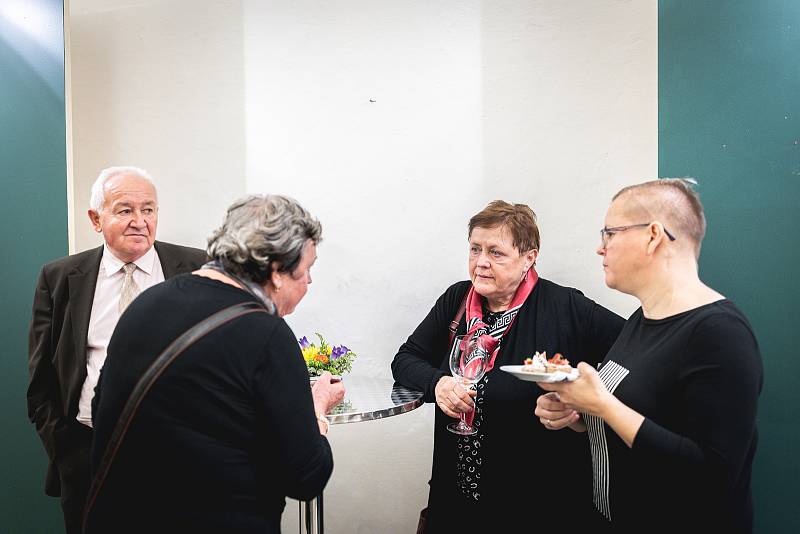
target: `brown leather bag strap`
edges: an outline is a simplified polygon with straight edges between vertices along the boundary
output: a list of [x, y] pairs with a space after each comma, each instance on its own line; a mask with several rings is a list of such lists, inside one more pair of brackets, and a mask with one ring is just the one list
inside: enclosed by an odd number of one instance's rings
[[175, 339], [152, 363], [135, 385], [118, 419], [105, 450], [101, 461], [91, 483], [83, 518], [84, 530], [88, 516], [104, 483], [116, 454], [119, 449], [133, 418], [146, 394], [170, 364], [188, 348], [204, 336], [221, 326], [239, 317], [253, 313], [268, 313], [262, 304], [254, 302], [244, 302], [221, 310], [198, 323]]
[[464, 297], [456, 314], [454, 318], [451, 322], [448, 328], [450, 332], [449, 339], [449, 345], [452, 345], [455, 336], [457, 331], [458, 326], [463, 315], [464, 314], [469, 294], [469, 289]]

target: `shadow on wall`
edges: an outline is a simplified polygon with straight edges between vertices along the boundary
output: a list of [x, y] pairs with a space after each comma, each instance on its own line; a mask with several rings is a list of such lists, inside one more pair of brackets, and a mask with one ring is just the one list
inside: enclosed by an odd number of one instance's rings
[[[31, 2], [27, 0], [4, 0], [0, 7], [0, 41], [16, 53], [18, 58], [29, 66], [38, 79], [51, 91], [53, 97], [64, 105], [64, 79], [63, 72], [64, 64], [63, 21], [62, 16], [49, 6], [45, 6], [42, 2]], [[50, 2], [53, 6], [58, 6], [60, 10], [61, 2]]]

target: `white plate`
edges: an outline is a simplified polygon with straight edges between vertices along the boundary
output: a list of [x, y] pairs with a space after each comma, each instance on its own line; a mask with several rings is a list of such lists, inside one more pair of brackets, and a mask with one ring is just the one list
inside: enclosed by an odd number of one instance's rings
[[534, 373], [522, 371], [523, 365], [502, 365], [500, 369], [511, 374], [524, 381], [548, 383], [567, 381], [575, 381], [579, 376], [579, 371], [574, 367], [571, 373], [566, 373], [562, 371], [558, 371], [551, 373]]

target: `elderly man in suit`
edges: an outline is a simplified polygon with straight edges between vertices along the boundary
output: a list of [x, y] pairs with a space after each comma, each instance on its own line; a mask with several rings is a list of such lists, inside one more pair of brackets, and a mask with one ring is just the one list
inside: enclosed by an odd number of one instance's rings
[[93, 186], [88, 215], [95, 230], [103, 234], [104, 244], [98, 248], [59, 259], [44, 266], [40, 273], [33, 304], [33, 313], [29, 335], [29, 366], [30, 380], [27, 393], [29, 417], [34, 424], [49, 457], [45, 491], [49, 496], [60, 496], [68, 534], [80, 533], [82, 514], [90, 481], [89, 464], [92, 435], [91, 403], [99, 374], [105, 359], [107, 346], [120, 315], [138, 293], [172, 276], [197, 269], [206, 261], [205, 251], [155, 241], [158, 218], [157, 193], [152, 180], [144, 170], [133, 167], [113, 167], [102, 171]]

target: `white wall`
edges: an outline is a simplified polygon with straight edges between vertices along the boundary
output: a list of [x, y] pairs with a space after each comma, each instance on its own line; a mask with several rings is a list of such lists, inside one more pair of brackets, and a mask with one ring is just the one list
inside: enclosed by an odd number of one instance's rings
[[[299, 335], [318, 331], [361, 352], [355, 373], [385, 374], [397, 348], [448, 284], [466, 277], [466, 219], [495, 197], [530, 204], [540, 217], [543, 240], [539, 269], [543, 276], [583, 289], [588, 295], [624, 314], [632, 312], [633, 300], [604, 288], [600, 261], [594, 253], [608, 200], [622, 185], [657, 176], [657, 12], [654, 4], [623, 2], [386, 2], [350, 1], [333, 3], [244, 1], [248, 191], [282, 192], [298, 198], [323, 221], [325, 239], [314, 274], [316, 282], [303, 305], [288, 320]], [[336, 428], [331, 432], [338, 466], [326, 493], [326, 522], [332, 532], [410, 532], [426, 497], [430, 463], [431, 409], [390, 420]], [[284, 527], [290, 532], [296, 523], [295, 513], [285, 514]]]
[[[323, 239], [310, 293], [288, 321], [298, 335], [319, 332], [360, 352], [354, 374], [388, 376], [393, 353], [449, 283], [466, 278], [466, 221], [494, 197], [530, 204], [540, 217], [543, 244], [538, 268], [542, 276], [583, 289], [589, 296], [625, 315], [633, 311], [633, 300], [605, 289], [595, 248], [608, 200], [619, 187], [657, 175], [657, 4], [614, 0], [532, 1], [268, 1], [214, 2], [135, 2], [134, 16], [125, 15], [123, 32], [131, 39], [114, 39], [101, 55], [93, 42], [113, 32], [100, 26], [123, 17], [102, 0], [72, 0], [73, 82], [91, 95], [73, 103], [74, 118], [85, 122], [75, 141], [76, 159], [96, 154], [82, 165], [101, 167], [99, 153], [128, 158], [145, 157], [171, 166], [161, 174], [162, 235], [198, 244], [222, 215], [224, 206], [241, 192], [278, 192], [294, 196], [323, 221]], [[413, 532], [417, 513], [426, 501], [431, 453], [432, 411], [429, 405], [410, 414], [374, 422], [336, 426], [330, 434], [337, 466], [325, 496], [327, 532]], [[120, 70], [129, 65], [157, 82], [135, 88], [117, 82], [107, 93], [95, 89], [105, 69]], [[109, 144], [101, 125], [126, 117], [138, 129], [140, 116], [149, 131], [174, 132], [166, 144], [161, 135], [116, 135]], [[214, 127], [181, 126], [171, 109], [189, 110], [197, 100], [213, 106]], [[167, 192], [180, 198], [196, 169], [204, 169], [192, 195], [178, 218], [167, 219]], [[283, 518], [286, 533], [297, 528], [296, 506], [290, 503]], [[96, 7], [75, 25], [76, 9], [90, 4]], [[147, 33], [146, 61], [135, 38]], [[148, 117], [144, 104], [161, 106], [158, 113]]]
[[537, 267], [542, 275], [560, 283], [582, 289], [589, 296], [626, 316], [633, 310], [633, 299], [604, 287], [601, 262], [595, 253], [609, 200], [623, 186], [657, 177], [657, 45], [657, 2], [587, 1], [566, 2], [508, 0], [484, 2], [482, 17], [483, 55], [483, 199], [498, 197], [529, 204], [538, 215], [543, 240]]
[[237, 0], [70, 0], [70, 5], [74, 197], [70, 212], [75, 222], [70, 242], [73, 253], [101, 244], [102, 238], [92, 231], [87, 215], [90, 188], [101, 169], [111, 165], [135, 165], [147, 169], [157, 180], [160, 205], [158, 239], [205, 248], [205, 237], [221, 222], [225, 207], [245, 192], [244, 102], [241, 1]]
[[[298, 335], [320, 332], [357, 350], [361, 356], [354, 373], [390, 376], [389, 363], [396, 350], [438, 296], [452, 282], [466, 278], [464, 223], [481, 203], [482, 171], [481, 2], [418, 1], [414, 2], [267, 2], [245, 1], [245, 46], [248, 191], [280, 192], [296, 197], [323, 221], [323, 239], [310, 294], [297, 312], [287, 319]], [[432, 408], [428, 407], [401, 417], [334, 428], [331, 434], [337, 468], [325, 494], [326, 526], [330, 532], [413, 532], [417, 513], [426, 503], [431, 454]], [[284, 513], [284, 531], [294, 532], [297, 514]]]

